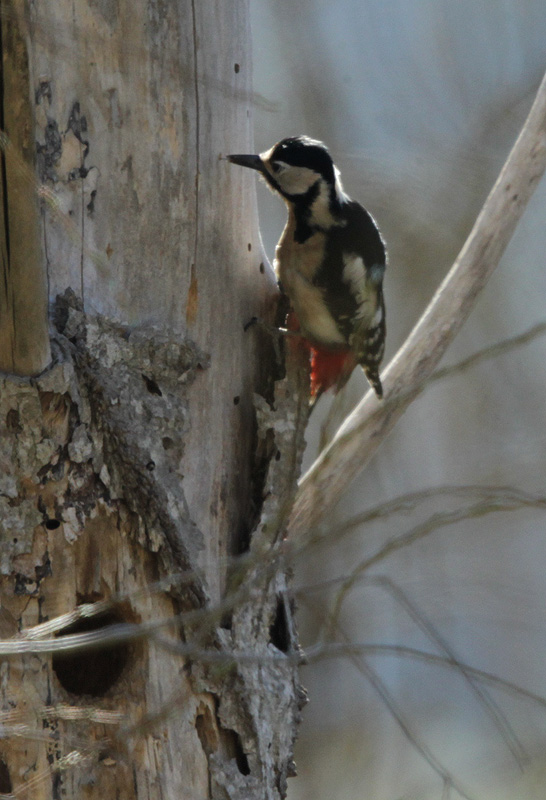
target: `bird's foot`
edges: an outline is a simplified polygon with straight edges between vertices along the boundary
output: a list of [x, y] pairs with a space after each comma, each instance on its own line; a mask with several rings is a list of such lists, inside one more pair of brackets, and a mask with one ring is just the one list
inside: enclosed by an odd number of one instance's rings
[[261, 318], [254, 316], [248, 322], [244, 324], [243, 329], [245, 333], [256, 324], [271, 335], [276, 337], [281, 336], [285, 336], [302, 338], [302, 334], [298, 331], [290, 330], [286, 328], [277, 326], [267, 322]]
[[243, 327], [245, 332], [256, 325], [265, 331], [271, 336], [277, 364], [281, 365], [284, 362], [279, 344], [281, 337], [296, 337], [300, 339], [303, 337], [300, 332], [277, 326], [266, 321], [254, 315]]

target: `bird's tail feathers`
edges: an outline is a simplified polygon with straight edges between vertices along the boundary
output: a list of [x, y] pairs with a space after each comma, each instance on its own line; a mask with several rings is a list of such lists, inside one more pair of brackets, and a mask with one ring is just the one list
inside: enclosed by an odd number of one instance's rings
[[383, 399], [383, 389], [379, 374], [377, 367], [372, 368], [367, 366], [362, 366], [367, 379], [379, 399]]

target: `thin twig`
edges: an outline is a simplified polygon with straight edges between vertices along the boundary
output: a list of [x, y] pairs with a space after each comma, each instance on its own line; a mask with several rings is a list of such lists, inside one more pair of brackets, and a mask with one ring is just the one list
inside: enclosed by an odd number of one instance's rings
[[464, 359], [454, 364], [436, 370], [429, 379], [429, 383], [434, 382], [465, 371], [484, 361], [506, 354], [530, 342], [540, 336], [546, 334], [546, 322], [542, 322], [537, 324], [521, 334], [508, 338], [502, 340], [484, 348]]
[[447, 640], [405, 593], [399, 586], [386, 576], [378, 577], [378, 584], [388, 592], [394, 600], [418, 626], [425, 635], [453, 661], [488, 716], [499, 732], [503, 740], [522, 771], [527, 758], [526, 752], [508, 718], [502, 709], [492, 696], [480, 684], [457, 656], [454, 650]]
[[355, 476], [368, 462], [406, 409], [418, 394], [470, 313], [480, 292], [498, 264], [524, 210], [546, 168], [546, 79], [545, 75], [523, 128], [460, 254], [423, 315], [406, 342], [382, 375], [386, 402], [380, 403], [370, 391], [342, 425], [328, 447], [322, 452], [302, 479], [296, 498], [290, 524], [290, 536], [296, 537], [310, 528], [330, 509], [334, 506]]
[[[372, 507], [339, 523], [326, 523], [318, 525], [296, 541], [288, 541], [285, 546], [285, 552], [293, 559], [312, 545], [324, 542], [337, 544], [342, 538], [356, 531], [360, 531], [364, 526], [377, 521], [384, 522], [396, 515], [412, 512], [421, 504], [431, 500], [442, 500], [444, 504], [455, 499], [480, 501], [494, 508], [493, 510], [506, 510], [507, 504], [510, 510], [521, 507], [546, 508], [546, 496], [531, 494], [510, 486], [483, 486], [479, 485], [450, 485], [434, 487], [401, 495]], [[459, 509], [464, 515], [464, 508]], [[496, 508], [500, 502], [501, 509]]]
[[336, 626], [345, 597], [362, 574], [393, 553], [412, 544], [417, 541], [444, 527], [453, 525], [466, 520], [479, 518], [492, 513], [515, 511], [530, 507], [544, 507], [544, 500], [530, 502], [527, 498], [499, 497], [480, 501], [466, 508], [457, 509], [453, 511], [435, 513], [409, 530], [388, 540], [373, 553], [357, 564], [343, 583], [337, 595], [335, 604], [330, 616], [330, 625]]
[[[388, 577], [378, 575], [370, 578], [365, 582], [369, 585], [379, 586], [389, 594], [396, 603], [434, 644], [441, 649], [454, 667], [458, 669], [500, 734], [507, 747], [522, 771], [527, 757], [525, 750], [506, 715], [495, 700], [479, 682], [463, 662], [459, 659], [448, 641], [397, 584]], [[338, 595], [333, 611], [326, 617], [322, 639], [328, 641], [334, 640], [335, 630], [339, 630], [339, 615], [341, 608], [341, 601]], [[342, 591], [346, 588], [342, 582]]]
[[[354, 651], [346, 654], [356, 668], [368, 681], [379, 696], [402, 731], [414, 747], [421, 755], [431, 768], [442, 780], [444, 785], [449, 784], [464, 800], [473, 800], [468, 792], [455, 778], [435, 755], [418, 733], [405, 719], [395, 699], [388, 688], [379, 675], [370, 665], [361, 653], [359, 655]], [[341, 633], [346, 640], [345, 634]]]
[[452, 658], [403, 645], [395, 644], [368, 642], [360, 643], [336, 643], [312, 645], [304, 650], [305, 663], [309, 664], [328, 658], [345, 658], [349, 652], [356, 654], [364, 653], [369, 656], [381, 656], [403, 658], [422, 662], [448, 669], [458, 669], [462, 666], [466, 672], [483, 683], [495, 688], [499, 689], [516, 698], [526, 699], [546, 710], [546, 697], [533, 693], [514, 683], [496, 675], [457, 661]]

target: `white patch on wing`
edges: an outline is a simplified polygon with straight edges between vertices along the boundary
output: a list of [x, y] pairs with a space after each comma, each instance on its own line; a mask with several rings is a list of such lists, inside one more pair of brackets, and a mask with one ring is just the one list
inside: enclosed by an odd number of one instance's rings
[[350, 284], [352, 292], [356, 295], [365, 287], [366, 272], [364, 263], [361, 257], [353, 255], [349, 255], [344, 258], [343, 280]]
[[381, 306], [379, 305], [373, 318], [372, 323], [373, 326], [378, 326], [382, 319], [383, 315], [383, 310]]
[[362, 258], [354, 254], [347, 254], [344, 258], [343, 279], [349, 286], [358, 306], [355, 317], [360, 320], [363, 319], [371, 320], [374, 310], [372, 304], [375, 300], [375, 292], [370, 292], [366, 280], [366, 269]]

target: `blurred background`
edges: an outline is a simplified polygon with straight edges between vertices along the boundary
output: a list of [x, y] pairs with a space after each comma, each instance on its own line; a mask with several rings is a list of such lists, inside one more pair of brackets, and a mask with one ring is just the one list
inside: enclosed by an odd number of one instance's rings
[[[299, 557], [295, 578], [302, 643], [307, 647], [324, 641], [329, 657], [313, 659], [301, 675], [309, 696], [296, 754], [299, 776], [290, 782], [290, 800], [444, 800], [461, 797], [501, 800], [545, 798], [546, 788], [546, 662], [546, 433], [544, 403], [546, 391], [546, 336], [536, 336], [517, 348], [435, 382], [411, 407], [388, 440], [323, 527], [325, 535]], [[396, 353], [456, 257], [523, 123], [546, 66], [546, 6], [543, 0], [304, 0], [255, 0], [252, 4], [256, 149], [262, 152], [282, 137], [304, 133], [326, 142], [341, 172], [345, 190], [373, 213], [387, 241], [390, 259], [386, 282], [388, 340], [385, 364]], [[443, 363], [452, 365], [490, 345], [518, 335], [546, 320], [546, 183], [541, 182], [500, 265]], [[342, 397], [321, 399], [308, 433], [308, 466], [321, 444], [368, 387], [357, 370]], [[258, 190], [264, 244], [271, 259], [286, 216], [283, 205], [262, 186]], [[346, 524], [369, 509], [377, 509], [373, 520], [353, 527]], [[493, 676], [456, 669], [453, 660]], [[361, 646], [349, 655], [342, 647], [348, 640]], [[364, 561], [378, 552], [380, 557], [367, 569]], [[397, 538], [414, 533], [412, 544]], [[392, 541], [407, 545], [382, 549]]]

